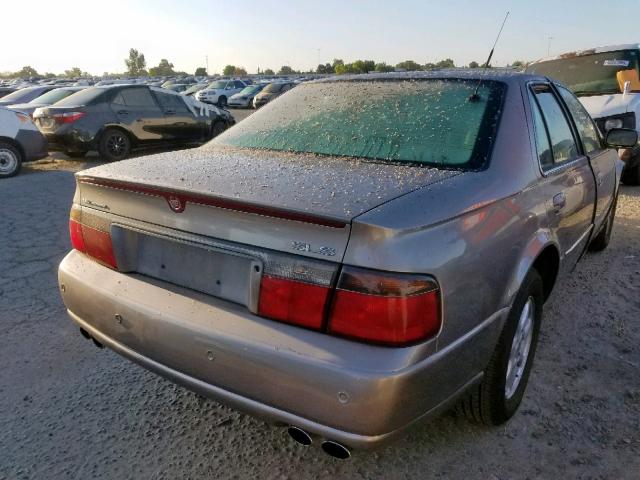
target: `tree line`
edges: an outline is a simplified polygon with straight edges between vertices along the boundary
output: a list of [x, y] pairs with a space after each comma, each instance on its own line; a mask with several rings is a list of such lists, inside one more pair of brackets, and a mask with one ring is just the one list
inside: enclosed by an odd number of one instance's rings
[[[357, 60], [347, 64], [341, 59], [334, 59], [332, 63], [318, 64], [315, 73], [322, 74], [359, 74], [371, 72], [414, 71], [424, 71], [457, 67], [452, 59], [447, 58], [434, 63], [421, 64], [411, 60], [406, 60], [398, 63], [394, 66], [383, 62], [378, 62], [371, 60]], [[174, 65], [166, 59], [161, 59], [158, 65], [147, 69], [147, 64], [144, 54], [131, 47], [128, 58], [124, 60], [126, 68], [125, 75], [131, 77], [189, 75], [185, 72], [174, 70]], [[62, 74], [57, 75], [49, 72], [40, 74], [31, 66], [25, 66], [20, 71], [0, 74], [1, 78], [66, 77], [90, 77], [91, 75], [77, 67], [73, 67]], [[248, 74], [245, 68], [229, 64], [224, 67], [223, 76], [244, 76]], [[296, 71], [291, 66], [284, 65], [277, 71], [277, 75], [286, 75], [302, 73], [314, 73]], [[205, 67], [197, 67], [194, 76], [205, 76], [209, 74]], [[271, 76], [276, 74], [273, 69], [268, 68], [261, 71], [258, 67], [258, 74]], [[527, 65], [523, 62], [518, 60], [511, 63], [510, 67], [523, 68]], [[470, 68], [480, 68], [486, 65], [473, 61], [466, 66]], [[112, 76], [119, 75], [105, 72], [103, 76]]]
[[[447, 58], [434, 63], [419, 64], [413, 60], [406, 60], [398, 63], [394, 66], [383, 62], [376, 62], [372, 60], [357, 60], [350, 63], [346, 63], [341, 59], [334, 59], [332, 63], [319, 64], [315, 73], [324, 74], [335, 74], [339, 75], [346, 74], [359, 74], [373, 72], [414, 71], [426, 71], [440, 69], [455, 68], [456, 66], [454, 62], [451, 58]], [[487, 65], [472, 61], [465, 67], [470, 68], [481, 68]], [[516, 68], [523, 68], [526, 66], [524, 62], [518, 60], [513, 62], [510, 66]]]

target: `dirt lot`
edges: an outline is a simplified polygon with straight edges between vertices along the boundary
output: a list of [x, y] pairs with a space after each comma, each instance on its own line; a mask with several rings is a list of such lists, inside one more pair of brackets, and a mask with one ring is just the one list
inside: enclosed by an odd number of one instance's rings
[[293, 443], [284, 431], [200, 397], [150, 373], [107, 350], [99, 350], [83, 339], [65, 313], [56, 285], [56, 266], [69, 248], [67, 222], [74, 185], [71, 171], [79, 169], [83, 163], [59, 158], [27, 167], [21, 175], [0, 183], [0, 244], [0, 479], [117, 479], [240, 478], [280, 479], [291, 478], [382, 478], [387, 479], [422, 478], [473, 479], [640, 478], [640, 188], [622, 188], [612, 245], [603, 253], [586, 255], [570, 280], [558, 285], [546, 308], [541, 340], [529, 388], [520, 412], [505, 426], [491, 429], [473, 426], [451, 414], [440, 417], [388, 447], [373, 453], [357, 453], [346, 463], [325, 456], [318, 447], [305, 448]]

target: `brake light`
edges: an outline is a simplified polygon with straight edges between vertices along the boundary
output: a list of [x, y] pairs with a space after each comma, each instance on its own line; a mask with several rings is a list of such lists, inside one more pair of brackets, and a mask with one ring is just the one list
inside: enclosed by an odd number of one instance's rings
[[329, 297], [330, 288], [309, 283], [263, 275], [261, 282], [260, 296], [258, 310], [259, 315], [265, 317], [309, 328], [320, 329], [322, 326], [326, 304]]
[[66, 124], [72, 123], [76, 121], [85, 116], [85, 112], [64, 112], [66, 113], [54, 114], [53, 117], [57, 123]]
[[441, 324], [440, 311], [440, 297], [438, 287], [434, 280], [427, 276], [410, 274], [399, 274], [375, 271], [352, 267], [343, 267], [330, 310], [328, 328], [329, 333], [363, 341], [395, 346], [407, 345], [428, 339], [436, 335], [440, 329]]
[[85, 254], [112, 269], [118, 269], [117, 262], [114, 255], [112, 242], [110, 234], [105, 231], [85, 225], [73, 217], [83, 217], [75, 207], [72, 211], [72, 217], [69, 222], [70, 236], [73, 248]]
[[263, 256], [264, 266], [261, 277], [261, 281], [257, 312], [260, 316], [311, 329], [319, 330], [323, 328], [330, 296], [338, 268], [337, 264], [308, 258], [300, 256], [269, 252]]

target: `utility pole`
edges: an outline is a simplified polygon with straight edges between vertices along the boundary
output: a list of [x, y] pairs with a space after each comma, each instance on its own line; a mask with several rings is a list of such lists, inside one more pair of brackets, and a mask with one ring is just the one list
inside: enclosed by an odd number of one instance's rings
[[206, 62], [206, 74], [209, 75], [209, 68], [208, 59], [208, 55], [205, 56]]
[[551, 42], [555, 38], [550, 36], [548, 38], [548, 48], [547, 57], [550, 57]]

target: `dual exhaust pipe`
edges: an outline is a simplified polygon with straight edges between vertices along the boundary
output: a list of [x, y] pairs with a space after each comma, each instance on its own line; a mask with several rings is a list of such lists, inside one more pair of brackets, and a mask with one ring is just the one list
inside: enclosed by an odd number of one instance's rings
[[[330, 440], [324, 440], [321, 444], [321, 448], [326, 454], [332, 457], [343, 460], [350, 458], [351, 454], [350, 450], [345, 446], [337, 442]], [[311, 435], [299, 427], [291, 426], [286, 430], [291, 438], [298, 443], [304, 446], [310, 446], [313, 442]]]

